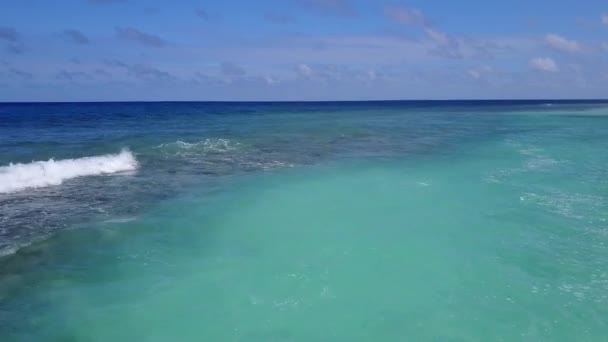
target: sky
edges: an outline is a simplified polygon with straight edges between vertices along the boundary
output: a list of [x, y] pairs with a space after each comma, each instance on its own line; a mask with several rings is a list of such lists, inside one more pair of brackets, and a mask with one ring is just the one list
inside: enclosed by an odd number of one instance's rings
[[406, 0], [221, 0], [1, 0], [0, 5], [0, 101], [163, 101], [167, 100], [218, 101], [377, 100], [408, 99], [513, 99], [608, 98], [608, 2], [604, 0]]

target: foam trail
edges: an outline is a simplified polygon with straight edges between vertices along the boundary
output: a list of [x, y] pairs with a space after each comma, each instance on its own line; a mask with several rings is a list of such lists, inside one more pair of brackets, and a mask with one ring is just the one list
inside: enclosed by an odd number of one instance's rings
[[8, 193], [15, 192], [29, 188], [37, 188], [60, 184], [65, 180], [83, 176], [89, 176], [114, 173], [135, 170], [138, 165], [137, 161], [133, 155], [129, 150], [124, 149], [120, 153], [74, 159], [39, 161], [26, 164], [17, 163], [6, 166], [0, 167], [0, 193]]

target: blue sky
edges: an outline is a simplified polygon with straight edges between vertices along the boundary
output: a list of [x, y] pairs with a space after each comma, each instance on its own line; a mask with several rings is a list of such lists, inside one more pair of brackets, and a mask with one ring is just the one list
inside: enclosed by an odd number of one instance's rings
[[288, 0], [224, 1], [108, 0], [2, 0], [0, 14], [0, 101], [199, 100], [358, 100], [381, 99], [492, 99], [515, 98], [608, 98], [608, 2], [597, 0], [480, 1], [411, 0], [407, 1], [359, 0]]

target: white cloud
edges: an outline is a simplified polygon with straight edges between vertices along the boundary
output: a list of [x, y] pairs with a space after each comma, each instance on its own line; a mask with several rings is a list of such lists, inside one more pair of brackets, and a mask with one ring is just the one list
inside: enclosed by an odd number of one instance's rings
[[468, 70], [468, 74], [473, 78], [476, 79], [480, 79], [481, 77], [481, 73], [477, 70]]
[[451, 58], [463, 58], [462, 54], [460, 50], [460, 45], [459, 41], [455, 39], [445, 32], [441, 31], [431, 28], [425, 28], [425, 32], [430, 39], [436, 44], [436, 48], [431, 50], [431, 53], [441, 56]]
[[263, 79], [268, 85], [272, 85], [280, 83], [281, 82], [277, 79], [271, 76], [264, 76]]
[[298, 74], [306, 78], [310, 78], [312, 76], [313, 72], [313, 70], [309, 65], [305, 64], [299, 64], [298, 66], [297, 64], [296, 70]]
[[450, 39], [448, 35], [444, 32], [430, 28], [426, 29], [425, 30], [426, 34], [434, 41], [438, 44], [441, 45], [449, 45], [450, 43]]
[[350, 75], [352, 79], [357, 81], [367, 83], [371, 83], [379, 81], [386, 81], [389, 79], [385, 73], [378, 71], [374, 69], [364, 70], [358, 70], [354, 69], [350, 71]]
[[482, 79], [483, 76], [493, 72], [493, 68], [489, 66], [483, 66], [476, 68], [467, 70], [468, 75], [473, 78], [476, 79]]
[[608, 25], [608, 14], [604, 14], [601, 16], [601, 20], [603, 24]]
[[536, 70], [548, 72], [555, 72], [559, 71], [559, 67], [553, 59], [546, 57], [539, 57], [537, 58], [531, 59], [529, 62], [530, 67]]
[[566, 38], [556, 34], [547, 34], [544, 38], [545, 42], [551, 47], [558, 50], [569, 52], [577, 52], [581, 50], [581, 46], [578, 42], [574, 40], [570, 40]]

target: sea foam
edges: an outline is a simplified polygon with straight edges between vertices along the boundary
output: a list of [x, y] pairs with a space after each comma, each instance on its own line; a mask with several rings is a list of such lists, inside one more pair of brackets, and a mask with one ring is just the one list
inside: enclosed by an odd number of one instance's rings
[[241, 144], [227, 139], [219, 138], [216, 139], [212, 138], [208, 138], [203, 140], [191, 143], [179, 140], [175, 142], [162, 144], [156, 147], [163, 150], [166, 152], [173, 152], [180, 155], [191, 153], [223, 153], [238, 150], [241, 146]]
[[120, 153], [74, 159], [40, 161], [24, 164], [19, 163], [15, 164], [12, 163], [7, 166], [0, 167], [0, 193], [8, 193], [20, 191], [29, 188], [37, 188], [55, 185], [60, 185], [63, 181], [77, 177], [107, 174], [135, 170], [138, 166], [137, 160], [129, 150], [124, 149]]

